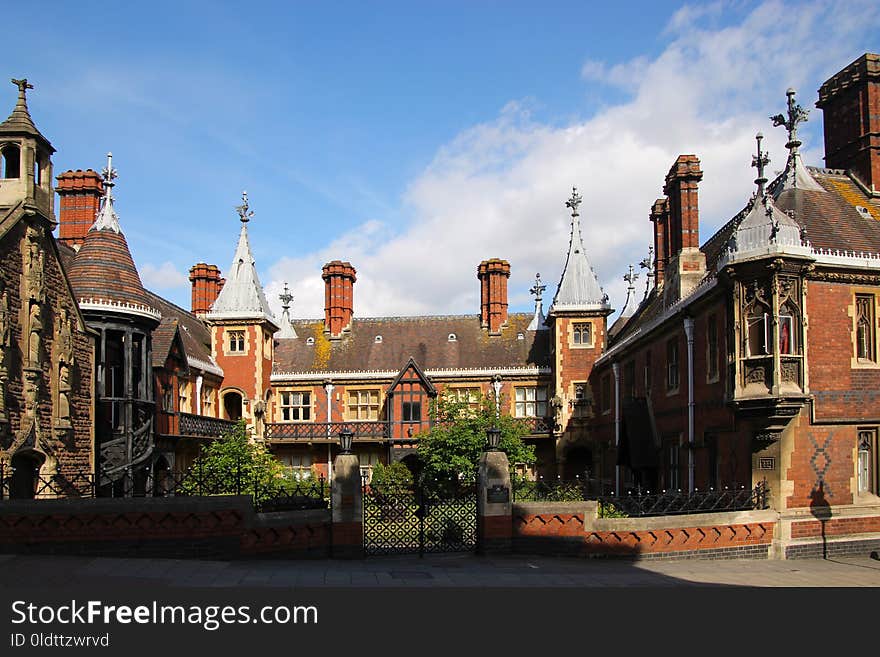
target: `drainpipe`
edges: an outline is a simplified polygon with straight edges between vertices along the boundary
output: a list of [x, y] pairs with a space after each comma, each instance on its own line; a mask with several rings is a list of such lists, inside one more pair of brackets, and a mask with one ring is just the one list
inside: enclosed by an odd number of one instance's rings
[[694, 338], [694, 319], [687, 316], [684, 320], [684, 329], [686, 334], [687, 342], [688, 384], [688, 449], [689, 459], [688, 466], [689, 470], [688, 475], [689, 492], [694, 492], [695, 460], [695, 446], [694, 423], [695, 404], [694, 389], [694, 367], [693, 360]]
[[324, 384], [327, 402], [327, 436], [328, 440], [327, 449], [327, 476], [328, 484], [332, 477], [332, 443], [329, 441], [332, 440], [331, 432], [332, 414], [332, 394], [334, 387], [331, 381], [327, 380]]
[[619, 363], [613, 363], [612, 367], [614, 379], [614, 393], [615, 415], [615, 441], [616, 453], [615, 476], [615, 493], [619, 495], [621, 491], [620, 485], [621, 467], [619, 463], [620, 425], [620, 390]]
[[203, 376], [199, 374], [196, 378], [196, 392], [195, 390], [196, 398], [196, 415], [202, 415], [202, 394]]

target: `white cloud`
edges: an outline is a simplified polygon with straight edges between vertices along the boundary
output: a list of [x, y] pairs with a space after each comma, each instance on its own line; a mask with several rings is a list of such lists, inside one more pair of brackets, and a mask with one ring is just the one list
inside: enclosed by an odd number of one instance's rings
[[158, 267], [150, 263], [146, 263], [138, 267], [143, 284], [146, 288], [152, 290], [167, 290], [177, 288], [188, 287], [190, 283], [187, 276], [176, 269], [170, 261], [166, 261]]
[[[468, 129], [439, 149], [432, 163], [408, 186], [401, 213], [412, 218], [405, 230], [395, 234], [378, 222], [368, 222], [314, 253], [295, 259], [285, 258], [271, 266], [269, 291], [273, 298], [287, 279], [295, 296], [294, 317], [323, 316], [323, 286], [319, 268], [330, 259], [349, 260], [358, 270], [354, 304], [356, 316], [407, 314], [478, 313], [479, 299], [475, 268], [482, 259], [499, 256], [512, 262], [509, 292], [512, 308], [530, 308], [528, 290], [538, 271], [548, 284], [544, 307], [548, 307], [563, 267], [569, 239], [569, 219], [564, 204], [574, 184], [584, 196], [581, 214], [586, 249], [614, 305], [620, 309], [625, 299], [624, 271], [645, 256], [652, 237], [648, 214], [654, 199], [661, 197], [665, 174], [679, 153], [696, 153], [706, 175], [700, 187], [701, 239], [705, 240], [744, 205], [752, 191], [753, 172], [749, 166], [756, 131], [763, 131], [775, 168], [784, 166], [784, 132], [771, 126], [767, 116], [784, 109], [786, 87], [802, 88], [800, 104], [811, 107], [818, 84], [863, 52], [853, 44], [880, 24], [880, 9], [870, 3], [855, 2], [796, 4], [770, 2], [758, 6], [738, 22], [717, 28], [705, 27], [704, 20], [716, 25], [720, 8], [679, 10], [667, 26], [668, 46], [654, 61], [639, 57], [611, 67], [594, 59], [584, 63], [581, 74], [585, 81], [611, 84], [631, 91], [631, 99], [561, 127], [537, 123], [522, 103], [510, 102], [495, 119]], [[820, 144], [807, 141], [804, 151], [807, 162], [820, 166]], [[813, 132], [819, 125], [819, 111], [813, 110]]]

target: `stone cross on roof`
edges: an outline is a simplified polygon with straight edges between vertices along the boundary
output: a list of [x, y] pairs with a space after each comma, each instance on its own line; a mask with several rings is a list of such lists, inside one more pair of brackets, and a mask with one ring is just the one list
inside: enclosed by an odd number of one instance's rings
[[770, 117], [773, 123], [774, 127], [783, 126], [788, 132], [788, 142], [785, 146], [794, 154], [797, 150], [801, 143], [797, 138], [797, 125], [806, 121], [810, 112], [795, 102], [796, 89], [790, 88], [786, 91], [787, 99], [787, 116], [779, 114]]
[[254, 214], [254, 211], [249, 211], [247, 192], [243, 190], [242, 195], [243, 204], [236, 207], [236, 209], [240, 217], [241, 223], [247, 223]]
[[26, 89], [34, 89], [33, 85], [28, 82], [27, 78], [19, 79], [14, 79], [14, 78], [10, 80], [14, 84], [18, 86], [19, 92], [19, 98], [24, 101], [26, 98]]
[[536, 302], [542, 300], [542, 295], [546, 288], [546, 285], [543, 284], [539, 273], [536, 273], [536, 278], [534, 286], [528, 291], [536, 298]]
[[764, 174], [764, 167], [769, 164], [770, 160], [767, 152], [761, 150], [761, 143], [763, 136], [761, 132], [756, 133], [757, 149], [757, 154], [752, 156], [752, 167], [756, 167], [758, 171], [758, 177], [754, 181], [758, 187], [758, 197], [764, 196], [764, 186], [767, 180]]

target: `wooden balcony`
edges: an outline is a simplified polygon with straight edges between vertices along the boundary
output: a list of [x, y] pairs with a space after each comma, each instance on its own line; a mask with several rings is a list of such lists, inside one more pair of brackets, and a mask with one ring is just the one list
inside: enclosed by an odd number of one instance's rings
[[267, 440], [280, 443], [289, 442], [337, 442], [340, 432], [346, 429], [351, 431], [355, 440], [376, 442], [388, 440], [389, 434], [388, 423], [383, 421], [354, 421], [350, 422], [320, 422], [266, 423], [264, 435]]

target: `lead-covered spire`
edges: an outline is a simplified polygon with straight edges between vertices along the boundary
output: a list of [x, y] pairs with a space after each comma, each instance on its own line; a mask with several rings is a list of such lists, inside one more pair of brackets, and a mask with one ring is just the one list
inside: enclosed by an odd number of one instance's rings
[[607, 295], [602, 289], [584, 249], [581, 233], [578, 208], [582, 201], [581, 195], [577, 193], [577, 189], [573, 186], [571, 198], [566, 203], [566, 207], [571, 208], [571, 236], [568, 254], [558, 288], [549, 311], [550, 315], [562, 311], [611, 311]]
[[243, 204], [236, 207], [242, 225], [234, 257], [226, 278], [226, 282], [206, 316], [207, 320], [230, 319], [251, 319], [264, 320], [276, 326], [274, 317], [271, 311], [258, 276], [248, 237], [247, 223], [255, 213], [249, 209], [247, 191], [242, 193]]
[[535, 331], [546, 330], [549, 328], [546, 324], [546, 319], [543, 312], [542, 303], [542, 299], [546, 286], [541, 280], [540, 273], [536, 273], [536, 278], [535, 283], [529, 291], [535, 298], [535, 309], [533, 317], [526, 330]]
[[112, 166], [112, 153], [107, 152], [107, 166], [102, 170], [104, 195], [95, 221], [90, 230], [111, 230], [117, 233], [121, 232], [118, 216], [115, 211], [113, 204], [114, 198], [112, 195], [112, 189], [115, 184], [113, 181], [118, 175], [116, 170]]
[[634, 271], [634, 267], [630, 263], [627, 274], [622, 277], [627, 284], [627, 297], [623, 309], [621, 310], [620, 317], [624, 318], [632, 316], [637, 308], [637, 304], [635, 300], [635, 282], [640, 275]]
[[278, 296], [282, 303], [281, 327], [279, 332], [275, 336], [279, 338], [296, 338], [298, 337], [293, 327], [289, 313], [290, 305], [294, 297], [290, 294], [287, 282], [285, 282], [283, 292]]

